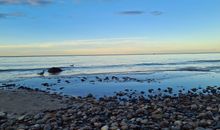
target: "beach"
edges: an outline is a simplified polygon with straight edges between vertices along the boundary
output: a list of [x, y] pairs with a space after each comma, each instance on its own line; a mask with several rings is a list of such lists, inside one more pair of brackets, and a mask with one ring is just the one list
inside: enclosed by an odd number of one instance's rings
[[[220, 61], [218, 58], [219, 54], [185, 54], [183, 55], [169, 55], [109, 56], [96, 56], [76, 57], [72, 56], [56, 57], [46, 57], [44, 61], [41, 57], [19, 57], [18, 59], [13, 57], [1, 57], [2, 62], [0, 68], [1, 77], [0, 88], [0, 128], [3, 130], [7, 129], [22, 130], [94, 130], [152, 130], [216, 130], [220, 129], [220, 75], [219, 71]], [[17, 62], [19, 60], [24, 62]], [[59, 73], [52, 73], [57, 71]]]
[[180, 1], [158, 0], [0, 0], [0, 130], [220, 130], [220, 12], [220, 0], [184, 0]]
[[[169, 96], [172, 92], [172, 88], [168, 88], [164, 90], [159, 90], [162, 92], [157, 95], [150, 95], [147, 97], [144, 96], [145, 92], [137, 93], [136, 91], [126, 90], [123, 92], [116, 93], [114, 96], [104, 97], [97, 99], [91, 94], [84, 97], [80, 97], [62, 96], [53, 94], [49, 94], [38, 90], [34, 90], [29, 88], [21, 87], [15, 90], [0, 90], [0, 102], [5, 101], [0, 106], [0, 110], [6, 110], [0, 112], [0, 117], [1, 129], [9, 130], [24, 130], [28, 129], [39, 130], [50, 130], [54, 129], [61, 130], [106, 130], [146, 130], [144, 129], [167, 130], [171, 129], [174, 130], [216, 130], [220, 129], [220, 104], [219, 106], [220, 98], [220, 87], [207, 87], [206, 89], [194, 88], [186, 93], [179, 91], [179, 94], [175, 96]], [[148, 91], [151, 93], [156, 90], [150, 89]]]

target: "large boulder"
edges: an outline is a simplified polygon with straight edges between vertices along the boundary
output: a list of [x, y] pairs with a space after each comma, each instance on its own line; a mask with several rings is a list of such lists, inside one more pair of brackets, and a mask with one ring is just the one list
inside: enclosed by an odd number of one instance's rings
[[55, 67], [50, 68], [48, 69], [48, 73], [53, 74], [57, 74], [63, 71], [61, 68]]

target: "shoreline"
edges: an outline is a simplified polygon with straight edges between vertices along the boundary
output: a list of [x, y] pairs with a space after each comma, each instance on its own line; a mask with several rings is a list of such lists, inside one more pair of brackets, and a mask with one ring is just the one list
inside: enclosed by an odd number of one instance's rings
[[[158, 129], [167, 130], [171, 129], [180, 130], [204, 130], [202, 129], [211, 130], [215, 130], [220, 129], [220, 87], [210, 87], [204, 88], [194, 88], [185, 93], [179, 91], [179, 94], [175, 96], [168, 95], [173, 92], [171, 87], [164, 90], [160, 90], [162, 94], [148, 96], [148, 98], [142, 96], [147, 92], [142, 92], [137, 95], [136, 91], [126, 90], [123, 92], [119, 92], [112, 96], [105, 96], [98, 99], [95, 99], [91, 93], [85, 97], [79, 97], [63, 96], [55, 94], [49, 94], [48, 92], [44, 92], [37, 89], [36, 90], [24, 87], [20, 87], [19, 89], [9, 90], [0, 90], [0, 92], [6, 93], [8, 91], [15, 91], [15, 93], [7, 94], [7, 97], [14, 97], [24, 92], [30, 94], [30, 95], [22, 98], [27, 98], [31, 101], [37, 101], [33, 97], [42, 93], [41, 98], [44, 96], [51, 97], [55, 100], [62, 102], [65, 105], [59, 108], [52, 110], [49, 106], [47, 110], [39, 109], [37, 113], [22, 114], [16, 117], [10, 117], [11, 113], [2, 111], [0, 113], [0, 129], [21, 129], [25, 130], [27, 129], [40, 130], [38, 129], [47, 130], [53, 129], [64, 130], [89, 130], [93, 129], [110, 130], [115, 130], [119, 129], [124, 130], [133, 130]], [[27, 102], [21, 102], [17, 105], [23, 106]], [[34, 109], [32, 107], [26, 107], [27, 111]], [[147, 91], [151, 92], [155, 90], [150, 89]], [[1, 99], [4, 100], [1, 93], [0, 95]], [[14, 100], [8, 100], [8, 104]], [[37, 106], [40, 108], [43, 106]]]
[[186, 54], [218, 54], [220, 53], [219, 51], [215, 51], [213, 52], [190, 52], [174, 53], [146, 53], [130, 54], [95, 54], [79, 55], [73, 55], [75, 54], [71, 55], [27, 55], [13, 56], [14, 55], [10, 56], [0, 56], [0, 58], [3, 57], [8, 57], [6, 58], [11, 57], [59, 57], [68, 56], [66, 57], [71, 56], [122, 56], [126, 55], [127, 56], [132, 55], [130, 56], [135, 55], [171, 55]]

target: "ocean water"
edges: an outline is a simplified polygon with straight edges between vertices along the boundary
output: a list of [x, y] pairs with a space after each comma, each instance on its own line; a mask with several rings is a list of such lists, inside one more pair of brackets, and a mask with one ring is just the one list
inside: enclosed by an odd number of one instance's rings
[[51, 75], [46, 72], [43, 76], [47, 77], [72, 76], [76, 75], [107, 74], [134, 74], [141, 73], [146, 75], [154, 73], [169, 72], [173, 72], [180, 73], [190, 72], [190, 74], [203, 73], [209, 73], [213, 75], [220, 73], [220, 53], [211, 53], [207, 54], [170, 54], [138, 55], [119, 55], [97, 56], [56, 56], [34, 57], [0, 57], [0, 82], [12, 81], [36, 77], [40, 77], [39, 73], [51, 67], [61, 67], [64, 71], [58, 75]]

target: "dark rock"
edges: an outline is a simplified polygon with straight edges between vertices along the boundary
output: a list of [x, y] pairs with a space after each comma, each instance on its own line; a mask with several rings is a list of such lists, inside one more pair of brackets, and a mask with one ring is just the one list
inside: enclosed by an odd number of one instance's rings
[[53, 74], [58, 74], [63, 71], [61, 68], [55, 67], [50, 68], [48, 69], [48, 73]]
[[51, 86], [47, 83], [43, 83], [40, 85], [47, 87]]

